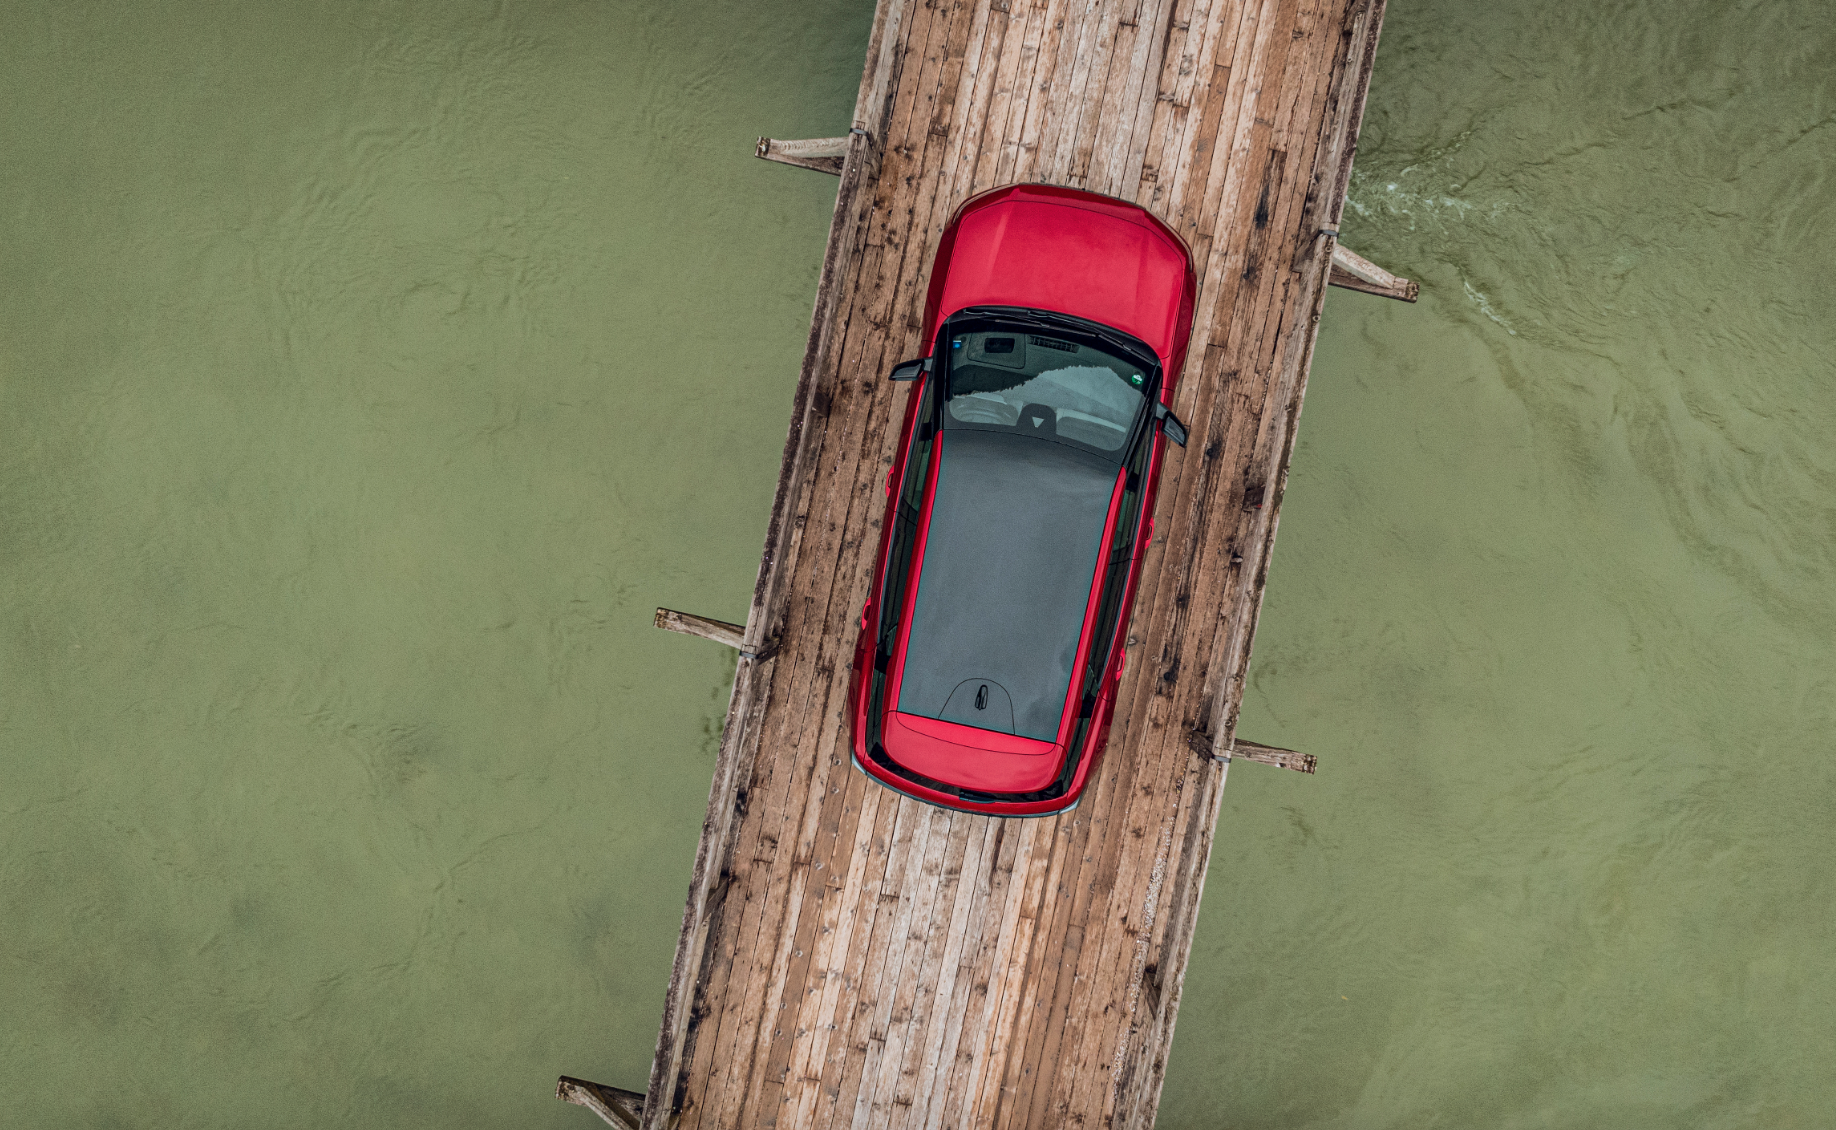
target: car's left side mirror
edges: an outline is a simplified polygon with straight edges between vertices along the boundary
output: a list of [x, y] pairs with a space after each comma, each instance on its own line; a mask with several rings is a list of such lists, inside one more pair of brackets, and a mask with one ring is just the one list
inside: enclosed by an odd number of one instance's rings
[[893, 381], [914, 381], [921, 375], [931, 371], [931, 361], [929, 357], [904, 362], [894, 367], [890, 374], [889, 379]]
[[1157, 401], [1155, 407], [1155, 417], [1161, 421], [1163, 430], [1169, 439], [1181, 446], [1185, 446], [1188, 438], [1187, 431], [1183, 424], [1164, 404]]

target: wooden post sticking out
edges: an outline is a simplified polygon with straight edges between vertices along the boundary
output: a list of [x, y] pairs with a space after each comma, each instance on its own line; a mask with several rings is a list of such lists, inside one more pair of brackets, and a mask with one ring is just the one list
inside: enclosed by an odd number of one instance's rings
[[585, 1107], [595, 1112], [608, 1124], [620, 1130], [639, 1130], [642, 1119], [645, 1095], [571, 1077], [561, 1076], [558, 1082], [556, 1097], [564, 1101]]
[[1419, 283], [1396, 276], [1335, 242], [1331, 257], [1331, 268], [1328, 280], [1330, 285], [1356, 290], [1413, 303], [1418, 299]]
[[1317, 760], [1315, 756], [1281, 748], [1266, 746], [1236, 738], [1231, 748], [1219, 751], [1211, 736], [1198, 730], [1191, 730], [1188, 735], [1188, 746], [1194, 752], [1221, 761], [1240, 759], [1310, 774], [1316, 773]]
[[1317, 761], [1315, 756], [1275, 747], [1269, 747], [1237, 738], [1228, 755], [1231, 759], [1242, 759], [1254, 762], [1293, 770], [1308, 774], [1315, 774]]
[[658, 628], [701, 637], [738, 649], [743, 647], [745, 628], [742, 626], [658, 607], [653, 624]]
[[783, 140], [760, 137], [755, 152], [759, 158], [840, 176], [849, 141], [847, 136], [842, 137], [798, 140]]

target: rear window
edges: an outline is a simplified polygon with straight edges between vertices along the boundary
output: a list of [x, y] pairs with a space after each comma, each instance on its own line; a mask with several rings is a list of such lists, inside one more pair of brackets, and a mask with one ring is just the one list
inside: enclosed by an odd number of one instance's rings
[[1088, 342], [1004, 329], [979, 329], [950, 335], [947, 345], [948, 357], [944, 427], [1005, 431], [1057, 442], [1119, 458], [1147, 401], [1151, 376], [1138, 362]]

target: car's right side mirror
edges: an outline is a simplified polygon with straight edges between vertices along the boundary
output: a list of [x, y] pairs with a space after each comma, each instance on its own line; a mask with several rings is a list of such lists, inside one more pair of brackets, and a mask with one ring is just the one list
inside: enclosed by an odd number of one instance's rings
[[1184, 447], [1188, 437], [1186, 428], [1183, 424], [1164, 404], [1157, 401], [1155, 405], [1155, 417], [1161, 421], [1163, 430], [1168, 438], [1173, 442]]
[[912, 381], [931, 370], [931, 361], [930, 357], [926, 357], [904, 362], [894, 367], [890, 374], [889, 379], [893, 381]]

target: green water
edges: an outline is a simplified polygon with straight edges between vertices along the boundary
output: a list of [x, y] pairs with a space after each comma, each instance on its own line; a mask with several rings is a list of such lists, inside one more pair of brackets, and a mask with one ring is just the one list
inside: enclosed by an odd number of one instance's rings
[[[592, 1117], [548, 1097], [556, 1073], [643, 1084], [731, 671], [729, 652], [648, 627], [657, 604], [740, 619], [753, 578], [835, 181], [750, 159], [756, 135], [827, 136], [846, 126], [872, 7], [867, 1], [751, 4], [76, 4], [0, 0], [0, 1049], [0, 1123], [25, 1127], [587, 1127]], [[1243, 719], [1244, 736], [1320, 754], [1317, 778], [1241, 765], [1231, 774], [1161, 1114], [1164, 1127], [1826, 1127], [1836, 1123], [1836, 329], [1828, 256], [1836, 243], [1836, 32], [1821, 4], [1394, 2], [1388, 16], [1344, 235], [1352, 247], [1424, 284], [1415, 308], [1339, 291], [1329, 297]]]

